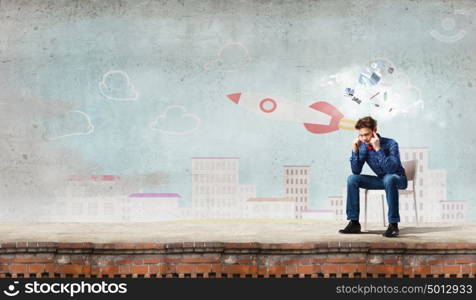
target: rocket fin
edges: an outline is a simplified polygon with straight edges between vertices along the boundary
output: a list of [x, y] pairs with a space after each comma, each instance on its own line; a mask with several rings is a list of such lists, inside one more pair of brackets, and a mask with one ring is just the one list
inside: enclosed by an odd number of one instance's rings
[[334, 106], [326, 102], [320, 101], [322, 102], [317, 102], [309, 106], [314, 109], [322, 112], [330, 116], [332, 121], [327, 125], [318, 124], [304, 123], [305, 128], [312, 133], [317, 134], [327, 133], [339, 130], [339, 122], [343, 119], [344, 115], [337, 110]]

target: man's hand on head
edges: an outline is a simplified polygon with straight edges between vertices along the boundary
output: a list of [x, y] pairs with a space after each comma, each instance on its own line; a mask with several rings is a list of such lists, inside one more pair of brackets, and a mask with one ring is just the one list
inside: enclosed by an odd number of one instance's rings
[[379, 151], [380, 149], [380, 140], [376, 133], [376, 131], [373, 131], [373, 133], [372, 137], [370, 141], [370, 143], [375, 150], [375, 151]]
[[353, 152], [357, 152], [359, 147], [361, 143], [361, 141], [359, 137], [359, 136], [354, 140], [352, 150]]

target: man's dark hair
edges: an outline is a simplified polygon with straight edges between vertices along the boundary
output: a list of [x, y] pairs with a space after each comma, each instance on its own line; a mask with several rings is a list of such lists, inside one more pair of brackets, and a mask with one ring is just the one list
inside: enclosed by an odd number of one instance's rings
[[364, 128], [368, 128], [372, 130], [375, 130], [377, 126], [377, 121], [370, 116], [368, 116], [358, 120], [355, 126], [355, 129], [360, 130], [358, 129]]

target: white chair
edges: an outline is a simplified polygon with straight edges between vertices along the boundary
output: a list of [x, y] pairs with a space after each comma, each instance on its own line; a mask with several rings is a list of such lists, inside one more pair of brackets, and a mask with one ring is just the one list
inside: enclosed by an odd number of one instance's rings
[[[414, 205], [416, 224], [419, 225], [418, 214], [418, 210], [416, 198], [416, 188], [417, 160], [411, 160], [409, 161], [402, 162], [403, 168], [405, 169], [405, 173], [408, 181], [412, 183], [411, 189], [408, 188], [404, 190], [399, 190], [399, 195], [406, 195], [411, 194], [413, 195]], [[385, 190], [371, 190], [365, 189], [365, 199], [364, 203], [365, 207], [364, 212], [364, 230], [368, 229], [367, 228], [367, 202], [369, 191], [373, 195], [380, 195], [382, 203], [382, 212], [383, 226], [386, 227], [385, 210]]]

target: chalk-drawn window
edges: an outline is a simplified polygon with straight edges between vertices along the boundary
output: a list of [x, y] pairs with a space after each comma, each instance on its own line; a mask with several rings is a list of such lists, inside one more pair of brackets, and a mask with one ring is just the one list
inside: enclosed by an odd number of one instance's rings
[[82, 203], [74, 202], [72, 206], [72, 209], [73, 215], [81, 215], [82, 213]]
[[97, 203], [91, 202], [89, 203], [88, 204], [88, 215], [94, 215], [94, 216], [98, 214], [98, 207]]
[[107, 202], [105, 203], [104, 204], [104, 214], [108, 216], [109, 216], [113, 215], [114, 211], [114, 207], [112, 202]]

